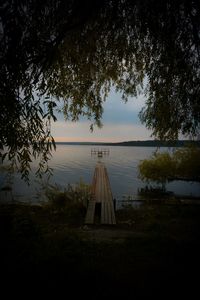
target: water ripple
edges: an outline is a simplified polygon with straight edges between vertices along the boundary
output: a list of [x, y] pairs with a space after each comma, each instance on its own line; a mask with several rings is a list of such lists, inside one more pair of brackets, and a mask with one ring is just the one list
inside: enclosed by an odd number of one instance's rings
[[[138, 171], [137, 166], [139, 161], [150, 157], [154, 151], [154, 148], [140, 147], [110, 147], [110, 156], [102, 159], [107, 168], [112, 190], [113, 196], [119, 199], [122, 198], [122, 194], [131, 194], [136, 195], [138, 188], [144, 187], [145, 185], [138, 177]], [[99, 159], [96, 157], [91, 157], [90, 151], [91, 147], [87, 146], [58, 145], [57, 149], [49, 165], [54, 169], [54, 174], [51, 181], [64, 187], [69, 183], [77, 183], [80, 179], [89, 184], [92, 182], [93, 175], [96, 163]], [[200, 184], [198, 183], [193, 184], [185, 182], [175, 182], [176, 181], [167, 185], [167, 189], [173, 191], [178, 194], [185, 194], [189, 195], [200, 196]], [[34, 189], [39, 188], [39, 183], [32, 179], [31, 184], [31, 188], [26, 186], [20, 179], [19, 176], [15, 175], [13, 189], [13, 193], [19, 195], [23, 194], [26, 198], [32, 194], [35, 198]], [[0, 174], [0, 183], [3, 177], [3, 174]]]

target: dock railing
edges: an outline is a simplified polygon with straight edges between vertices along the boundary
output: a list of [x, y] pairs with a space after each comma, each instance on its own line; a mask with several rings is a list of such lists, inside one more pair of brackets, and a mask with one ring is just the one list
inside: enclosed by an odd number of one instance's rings
[[96, 155], [99, 157], [103, 157], [104, 155], [108, 155], [110, 154], [110, 150], [107, 148], [93, 148], [91, 149], [91, 153], [92, 157], [93, 155], [97, 156]]

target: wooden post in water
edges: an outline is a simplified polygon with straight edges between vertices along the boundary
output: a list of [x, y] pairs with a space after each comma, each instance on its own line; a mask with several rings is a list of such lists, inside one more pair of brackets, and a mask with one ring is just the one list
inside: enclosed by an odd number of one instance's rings
[[92, 150], [91, 148], [91, 155], [97, 155], [99, 157], [103, 157], [103, 155], [109, 155], [110, 151], [109, 149], [105, 148], [101, 149], [97, 148], [93, 148]]

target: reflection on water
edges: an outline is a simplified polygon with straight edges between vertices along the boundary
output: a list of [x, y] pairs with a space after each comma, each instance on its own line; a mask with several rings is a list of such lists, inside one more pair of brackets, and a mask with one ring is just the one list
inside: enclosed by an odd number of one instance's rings
[[[138, 198], [137, 193], [139, 189], [145, 187], [145, 184], [138, 177], [138, 173], [137, 166], [139, 161], [150, 157], [155, 150], [153, 147], [123, 147], [113, 146], [109, 147], [110, 151], [110, 155], [106, 155], [101, 158], [91, 155], [91, 146], [81, 145], [57, 145], [57, 149], [51, 160], [50, 165], [54, 170], [54, 174], [49, 183], [56, 183], [63, 187], [70, 183], [71, 184], [77, 183], [81, 180], [88, 184], [91, 184], [95, 166], [98, 160], [102, 160], [106, 165], [114, 198], [122, 200], [125, 195], [133, 195], [133, 197]], [[12, 189], [12, 193], [15, 199], [24, 201], [37, 202], [41, 199], [41, 182], [34, 178], [33, 173], [31, 176], [30, 186], [27, 186], [20, 178], [20, 174], [14, 174]], [[175, 181], [170, 183], [166, 186], [168, 190], [180, 195], [196, 196], [200, 196], [200, 184], [187, 182]], [[6, 183], [6, 173], [2, 172], [0, 175], [0, 183], [1, 187]], [[161, 151], [167, 150], [168, 149], [163, 147]], [[33, 171], [37, 169], [33, 164]]]

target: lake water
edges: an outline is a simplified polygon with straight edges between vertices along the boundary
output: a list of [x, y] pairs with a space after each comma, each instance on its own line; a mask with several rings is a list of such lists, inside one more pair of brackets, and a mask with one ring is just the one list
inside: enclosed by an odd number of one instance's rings
[[[145, 187], [146, 184], [138, 178], [138, 170], [137, 168], [139, 161], [151, 157], [156, 148], [152, 147], [131, 147], [111, 146], [109, 147], [110, 155], [106, 155], [101, 158], [96, 157], [98, 156], [91, 156], [91, 148], [99, 148], [86, 145], [57, 145], [57, 150], [53, 154], [53, 156], [49, 164], [54, 170], [54, 174], [50, 181], [52, 183], [56, 183], [62, 187], [64, 187], [70, 184], [76, 184], [81, 180], [88, 184], [91, 184], [96, 163], [99, 159], [105, 163], [107, 169], [114, 199], [122, 200], [125, 195], [131, 195], [137, 199], [138, 197], [137, 193], [139, 189]], [[15, 199], [19, 201], [26, 201], [36, 203], [40, 200], [42, 191], [41, 186], [41, 181], [35, 179], [33, 174], [31, 174], [30, 186], [27, 186], [20, 178], [20, 174], [14, 174], [12, 180], [12, 193]], [[200, 197], [200, 183], [175, 181], [166, 185], [167, 191], [171, 191], [179, 195]], [[6, 173], [2, 172], [0, 175], [0, 188], [4, 187], [8, 179]], [[160, 151], [166, 151], [168, 148], [161, 148]], [[33, 171], [37, 169], [33, 164]]]

